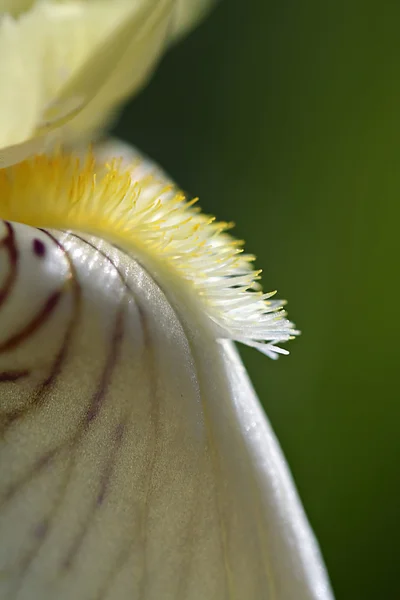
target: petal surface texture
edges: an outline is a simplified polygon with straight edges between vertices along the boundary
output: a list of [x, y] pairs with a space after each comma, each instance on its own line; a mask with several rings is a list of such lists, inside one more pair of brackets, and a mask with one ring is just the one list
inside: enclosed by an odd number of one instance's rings
[[284, 460], [233, 345], [228, 341], [219, 342], [200, 313], [196, 321], [177, 311], [166, 289], [162, 290], [138, 262], [104, 241], [78, 233], [63, 233], [0, 220], [0, 599], [18, 600], [327, 600], [332, 597], [318, 549], [305, 517]]

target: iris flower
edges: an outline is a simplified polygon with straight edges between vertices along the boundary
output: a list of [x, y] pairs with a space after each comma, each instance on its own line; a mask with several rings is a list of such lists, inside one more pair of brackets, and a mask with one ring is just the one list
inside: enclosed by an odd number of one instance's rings
[[[235, 342], [252, 346], [272, 358], [288, 352], [280, 346], [298, 333], [277, 300], [262, 291], [253, 258], [229, 232], [231, 225], [204, 214], [156, 165], [114, 140], [86, 151], [69, 148], [103, 128], [108, 112], [143, 83], [161, 49], [160, 31], [147, 38], [142, 27], [165, 6], [169, 6], [163, 38], [173, 39], [191, 24], [187, 3], [142, 2], [130, 5], [143, 16], [142, 25], [122, 12], [105, 38], [69, 79], [70, 44], [66, 35], [53, 62], [67, 67], [66, 92], [49, 91], [45, 104], [35, 75], [27, 71], [36, 108], [23, 127], [0, 112], [4, 168], [0, 172], [0, 600], [329, 600], [333, 597], [318, 546], [306, 518], [285, 461], [235, 347]], [[3, 18], [0, 41], [18, 36], [21, 25], [50, 12], [101, 9], [127, 10], [127, 2], [13, 2], [14, 15]], [[22, 61], [0, 102], [21, 101]], [[139, 76], [128, 81], [125, 60], [129, 56]], [[105, 62], [102, 87], [93, 84], [92, 77], [99, 77], [101, 56]], [[63, 141], [63, 149], [35, 152], [54, 145], [56, 137]], [[14, 43], [17, 51], [30, 41], [27, 33]], [[113, 71], [111, 56], [122, 59]], [[119, 89], [110, 82], [125, 82]]]

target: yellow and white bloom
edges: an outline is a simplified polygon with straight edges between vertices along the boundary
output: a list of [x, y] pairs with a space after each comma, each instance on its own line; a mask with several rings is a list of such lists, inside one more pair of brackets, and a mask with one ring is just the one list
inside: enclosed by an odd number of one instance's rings
[[0, 599], [31, 600], [328, 600], [332, 598], [323, 563], [283, 457], [233, 344], [233, 340], [254, 346], [271, 356], [283, 351], [278, 345], [297, 333], [281, 309], [282, 303], [261, 292], [250, 256], [241, 253], [241, 245], [226, 232], [229, 226], [204, 215], [153, 166], [134, 159], [128, 169], [118, 162], [104, 163], [107, 147], [95, 158], [90, 154], [83, 159], [61, 153], [52, 157], [41, 156], [0, 171], [0, 316], [0, 595]]
[[0, 0], [0, 167], [5, 167], [50, 147], [58, 140], [71, 143], [93, 139], [104, 126], [125, 99], [136, 92], [144, 85], [161, 55], [170, 43], [187, 31], [204, 12], [210, 1], [200, 0]]

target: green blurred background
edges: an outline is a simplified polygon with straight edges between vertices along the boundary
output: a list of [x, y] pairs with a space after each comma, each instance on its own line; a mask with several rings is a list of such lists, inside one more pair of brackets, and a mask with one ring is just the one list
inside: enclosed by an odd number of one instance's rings
[[200, 196], [202, 206], [219, 217], [237, 222], [236, 233], [247, 241], [247, 249], [257, 254], [258, 264], [264, 268], [264, 285], [268, 290], [278, 288], [280, 296], [290, 299], [289, 312], [304, 334], [290, 345], [291, 355], [274, 363], [255, 351], [243, 349], [243, 357], [289, 461], [307, 511], [322, 548], [338, 600], [391, 600], [399, 597], [400, 474], [398, 463], [400, 454], [398, 373], [399, 369], [397, 302], [400, 293], [397, 244], [399, 236], [400, 64], [400, 2], [345, 2], [282, 0], [224, 0], [199, 29], [167, 54], [149, 87], [127, 107], [116, 131], [154, 158], [191, 194]]

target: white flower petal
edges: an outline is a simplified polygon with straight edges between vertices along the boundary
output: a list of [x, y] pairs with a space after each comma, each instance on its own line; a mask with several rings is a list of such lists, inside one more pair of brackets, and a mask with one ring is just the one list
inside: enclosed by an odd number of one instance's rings
[[[233, 344], [226, 340], [221, 342], [224, 349], [222, 359], [225, 365], [224, 382], [228, 389], [226, 393], [226, 405], [224, 409], [212, 402], [212, 411], [218, 413], [211, 420], [215, 427], [215, 436], [219, 439], [220, 452], [231, 471], [231, 481], [235, 482], [237, 494], [244, 494], [243, 506], [247, 504], [249, 517], [245, 526], [247, 531], [253, 526], [254, 536], [258, 534], [260, 547], [265, 562], [259, 567], [268, 573], [271, 593], [264, 597], [299, 600], [312, 599], [331, 599], [332, 595], [323, 562], [315, 539], [303, 510], [281, 449], [260, 405], [245, 369]], [[207, 373], [210, 381], [211, 362], [208, 357]], [[262, 586], [257, 597], [262, 598]], [[222, 418], [227, 419], [222, 426]], [[218, 377], [215, 367], [214, 374]]]
[[166, 288], [164, 293], [138, 263], [104, 242], [2, 222], [0, 228], [0, 470], [0, 597], [22, 600], [134, 600], [328, 600], [331, 596], [321, 560], [275, 438], [268, 426], [241, 363], [230, 343], [218, 343], [202, 312], [176, 312]]

